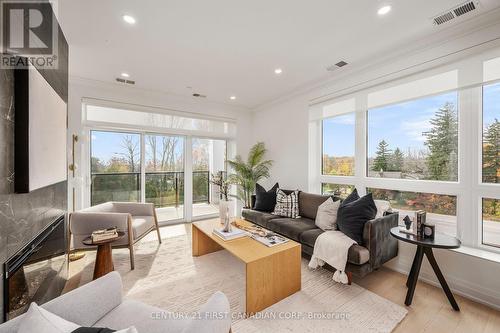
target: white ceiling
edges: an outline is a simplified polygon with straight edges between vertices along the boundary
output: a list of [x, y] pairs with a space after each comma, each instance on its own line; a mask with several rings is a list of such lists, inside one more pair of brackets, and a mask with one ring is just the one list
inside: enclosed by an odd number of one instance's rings
[[[190, 95], [195, 92], [207, 95], [208, 100], [252, 108], [281, 96], [300, 87], [336, 75], [326, 72], [325, 68], [341, 60], [348, 61], [350, 67], [361, 66], [377, 57], [385, 56], [400, 47], [460, 23], [448, 23], [439, 27], [433, 26], [430, 18], [459, 4], [462, 0], [391, 0], [387, 1], [367, 0], [346, 1], [331, 0], [140, 0], [59, 0], [59, 19], [70, 46], [70, 75], [111, 82], [122, 72], [129, 72], [137, 87], [182, 95]], [[500, 6], [500, 0], [481, 0], [481, 8], [476, 15]], [[384, 17], [377, 16], [377, 8], [388, 2], [392, 4], [392, 11]], [[134, 16], [138, 22], [133, 27], [122, 20], [123, 13]], [[276, 76], [273, 70], [278, 67], [283, 69], [283, 75]], [[238, 97], [233, 101], [228, 99], [232, 94]]]

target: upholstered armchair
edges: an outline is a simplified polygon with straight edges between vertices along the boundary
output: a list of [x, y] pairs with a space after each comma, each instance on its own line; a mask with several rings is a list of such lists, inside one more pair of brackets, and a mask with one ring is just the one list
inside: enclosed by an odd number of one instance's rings
[[68, 233], [68, 255], [73, 250], [88, 250], [93, 248], [83, 244], [82, 240], [89, 236], [95, 230], [116, 227], [125, 233], [125, 237], [113, 243], [112, 247], [128, 247], [130, 252], [130, 259], [131, 269], [134, 270], [134, 252], [133, 245], [156, 228], [159, 243], [161, 244], [161, 238], [156, 214], [153, 203], [107, 202], [76, 212], [70, 214]]

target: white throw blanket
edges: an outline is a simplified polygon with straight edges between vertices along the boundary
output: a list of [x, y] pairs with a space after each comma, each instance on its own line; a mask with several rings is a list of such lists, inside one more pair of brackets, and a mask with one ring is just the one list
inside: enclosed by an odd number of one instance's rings
[[327, 263], [331, 266], [336, 269], [336, 270], [333, 276], [333, 280], [340, 283], [347, 284], [348, 280], [347, 274], [345, 272], [348, 256], [348, 250], [352, 245], [357, 243], [340, 231], [325, 231], [316, 239], [312, 256], [309, 265], [310, 268], [314, 269]]

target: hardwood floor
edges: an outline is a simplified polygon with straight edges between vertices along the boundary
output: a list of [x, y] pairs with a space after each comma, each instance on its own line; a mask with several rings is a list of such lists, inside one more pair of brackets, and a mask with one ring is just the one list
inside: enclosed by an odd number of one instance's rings
[[[408, 308], [408, 314], [394, 331], [395, 333], [430, 332], [463, 332], [486, 333], [500, 332], [500, 312], [455, 294], [456, 299], [462, 311], [457, 312], [452, 309], [444, 293], [441, 289], [420, 281], [418, 281], [412, 305]], [[354, 277], [353, 282], [395, 303], [405, 307], [404, 303], [406, 292], [406, 280], [407, 276], [388, 269], [383, 268], [360, 279]]]

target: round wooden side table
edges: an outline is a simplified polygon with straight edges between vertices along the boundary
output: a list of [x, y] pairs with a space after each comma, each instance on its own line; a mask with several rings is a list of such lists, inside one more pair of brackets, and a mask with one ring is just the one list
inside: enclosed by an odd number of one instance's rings
[[439, 281], [450, 303], [454, 310], [460, 311], [459, 307], [433, 255], [433, 248], [442, 249], [455, 249], [461, 247], [461, 242], [457, 238], [440, 233], [436, 233], [434, 239], [424, 238], [409, 234], [400, 231], [398, 227], [393, 227], [390, 232], [392, 236], [401, 241], [413, 244], [417, 246], [417, 250], [413, 262], [406, 284], [408, 289], [405, 301], [406, 306], [411, 305], [418, 278], [424, 254], [425, 254]]
[[105, 240], [93, 242], [90, 236], [86, 238], [82, 241], [83, 244], [89, 246], [97, 246], [97, 251], [95, 264], [94, 268], [93, 279], [94, 280], [107, 274], [114, 270], [114, 266], [112, 256], [112, 249], [111, 244], [114, 242], [123, 238], [126, 233], [119, 231], [118, 236], [112, 239]]

